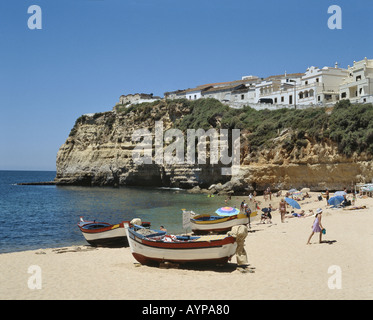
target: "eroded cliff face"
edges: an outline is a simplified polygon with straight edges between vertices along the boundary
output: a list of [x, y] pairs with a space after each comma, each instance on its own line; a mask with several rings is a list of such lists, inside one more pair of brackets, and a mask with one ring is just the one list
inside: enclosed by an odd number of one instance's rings
[[[152, 132], [154, 142], [154, 126], [156, 120], [163, 121], [164, 132], [170, 129], [174, 120], [189, 112], [186, 108], [169, 110], [166, 105], [155, 107], [148, 113], [148, 117], [138, 116], [133, 112], [125, 113], [108, 112], [89, 116], [85, 115], [78, 119], [68, 138], [58, 151], [57, 158], [57, 175], [55, 181], [59, 184], [114, 186], [124, 185], [137, 186], [158, 186], [188, 188], [200, 186], [205, 188], [216, 182], [226, 182], [231, 178], [220, 175], [220, 166], [178, 164], [176, 165], [158, 164], [154, 163], [138, 165], [133, 160], [133, 150], [139, 143], [132, 141], [132, 136], [135, 130], [147, 128]], [[155, 147], [152, 143], [153, 153]]]
[[[79, 118], [66, 141], [59, 150], [57, 156], [57, 173], [55, 181], [59, 184], [114, 186], [126, 185], [135, 186], [156, 186], [190, 188], [209, 188], [212, 184], [216, 185], [212, 190], [220, 191], [225, 190], [243, 191], [250, 189], [263, 190], [269, 186], [273, 189], [284, 189], [309, 187], [313, 190], [338, 189], [350, 186], [354, 183], [371, 181], [373, 174], [372, 156], [364, 154], [356, 155], [348, 158], [338, 153], [337, 145], [329, 140], [317, 142], [305, 136], [306, 143], [302, 146], [290, 147], [283, 143], [293, 135], [292, 130], [284, 130], [274, 139], [271, 147], [254, 152], [250, 150], [250, 143], [244, 130], [241, 130], [241, 150], [239, 174], [232, 177], [220, 174], [222, 165], [192, 165], [184, 164], [172, 165], [152, 163], [139, 165], [134, 162], [133, 151], [138, 144], [131, 139], [135, 130], [147, 128], [152, 132], [153, 142], [155, 121], [163, 121], [164, 132], [172, 127], [176, 120], [188, 114], [190, 110], [182, 104], [170, 107], [167, 103], [162, 102], [147, 108], [146, 112], [138, 113], [134, 110], [122, 112], [113, 111], [91, 115], [86, 115]], [[151, 148], [154, 156], [154, 142]]]

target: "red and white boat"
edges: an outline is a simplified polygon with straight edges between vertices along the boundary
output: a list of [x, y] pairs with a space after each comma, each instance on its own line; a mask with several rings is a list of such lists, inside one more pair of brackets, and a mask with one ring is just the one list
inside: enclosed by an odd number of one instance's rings
[[[78, 226], [87, 242], [91, 245], [94, 246], [117, 247], [128, 246], [128, 242], [127, 237], [124, 226], [124, 223], [130, 224], [128, 221], [124, 221], [118, 224], [114, 225], [106, 222], [86, 221], [81, 216], [79, 221]], [[150, 223], [144, 222], [141, 224], [144, 226], [150, 226]]]
[[136, 260], [142, 264], [148, 264], [164, 262], [170, 262], [182, 264], [187, 263], [220, 264], [226, 263], [235, 253], [237, 245], [235, 237], [224, 235], [194, 236], [182, 236], [166, 235], [167, 232], [150, 230], [137, 225], [131, 227], [125, 223], [125, 229], [127, 233], [127, 238], [133, 255]]

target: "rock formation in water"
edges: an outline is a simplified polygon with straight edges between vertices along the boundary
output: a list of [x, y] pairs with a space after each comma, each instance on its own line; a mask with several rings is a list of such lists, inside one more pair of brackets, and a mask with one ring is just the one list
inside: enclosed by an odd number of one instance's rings
[[[272, 190], [309, 187], [311, 190], [338, 189], [360, 182], [370, 182], [373, 177], [372, 154], [354, 146], [354, 141], [343, 146], [352, 150], [348, 155], [341, 148], [342, 135], [337, 139], [329, 127], [323, 126], [322, 134], [311, 130], [288, 127], [284, 128], [284, 122], [273, 128], [268, 123], [262, 128], [256, 123], [255, 135], [248, 127], [252, 116], [257, 117], [259, 113], [246, 114], [251, 110], [231, 111], [228, 107], [205, 104], [201, 109], [205, 114], [196, 114], [196, 106], [186, 101], [161, 101], [128, 107], [116, 108], [112, 111], [81, 116], [76, 122], [66, 141], [58, 151], [56, 183], [62, 185], [109, 186], [148, 186], [177, 187], [197, 190], [208, 187], [213, 192], [227, 191], [262, 190], [270, 186]], [[164, 163], [136, 164], [133, 158], [133, 150], [139, 144], [131, 139], [135, 130], [147, 128], [151, 131], [153, 160], [156, 153], [154, 139], [156, 121], [162, 121], [164, 132], [171, 128], [180, 128], [185, 133], [189, 124], [206, 130], [210, 127], [218, 129], [225, 125], [231, 129], [237, 127], [241, 129], [240, 167], [239, 174], [234, 176], [222, 175], [223, 164], [180, 164], [173, 165]], [[329, 119], [331, 110], [319, 108], [325, 116], [318, 111], [317, 119]], [[361, 138], [359, 146], [369, 148], [370, 136]], [[264, 130], [262, 136], [271, 132], [264, 144], [260, 139], [260, 130]], [[298, 116], [305, 117], [299, 110]], [[206, 152], [208, 160], [210, 152]], [[198, 116], [204, 119], [194, 119]]]

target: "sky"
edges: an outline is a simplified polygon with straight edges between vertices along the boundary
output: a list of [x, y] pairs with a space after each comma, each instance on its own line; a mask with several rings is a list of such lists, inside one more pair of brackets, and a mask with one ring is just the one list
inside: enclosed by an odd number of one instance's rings
[[[285, 73], [304, 72], [310, 66], [322, 67], [333, 66], [336, 62], [343, 68], [365, 58], [373, 59], [373, 1], [369, 0], [229, 0], [15, 0], [0, 0], [0, 170], [55, 170], [56, 155], [60, 147], [65, 141], [77, 118], [86, 113], [102, 112], [111, 110], [121, 95], [140, 92], [163, 96], [164, 92], [195, 87], [201, 84], [238, 80], [247, 75], [262, 77]], [[328, 29], [328, 19], [334, 14], [327, 14], [330, 5], [338, 5], [342, 11], [342, 29]], [[35, 4], [41, 8], [41, 29], [29, 29], [28, 22], [34, 12], [28, 13], [28, 8]]]

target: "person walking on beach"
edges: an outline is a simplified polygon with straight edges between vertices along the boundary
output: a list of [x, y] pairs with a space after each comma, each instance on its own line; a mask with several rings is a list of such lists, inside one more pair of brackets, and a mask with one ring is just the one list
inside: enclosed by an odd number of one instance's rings
[[241, 203], [240, 208], [240, 212], [244, 212], [245, 210], [245, 206], [246, 204], [244, 199]]
[[322, 232], [324, 228], [323, 227], [321, 223], [322, 214], [323, 210], [320, 208], [318, 209], [317, 209], [314, 222], [311, 228], [312, 228], [312, 232], [310, 236], [309, 237], [307, 244], [310, 244], [310, 241], [314, 233], [320, 233], [319, 238], [319, 243], [323, 242], [322, 241]]
[[282, 198], [279, 205], [279, 208], [281, 216], [281, 221], [283, 224], [285, 216], [286, 212], [286, 203], [284, 199], [285, 198]]
[[245, 204], [245, 214], [247, 215], [248, 219], [248, 228], [251, 229], [251, 221], [250, 216], [252, 212], [248, 205], [249, 204]]
[[326, 195], [326, 204], [328, 207], [329, 203], [328, 205], [329, 195], [329, 191], [327, 188], [325, 193]]

